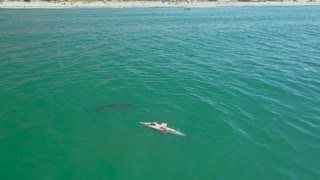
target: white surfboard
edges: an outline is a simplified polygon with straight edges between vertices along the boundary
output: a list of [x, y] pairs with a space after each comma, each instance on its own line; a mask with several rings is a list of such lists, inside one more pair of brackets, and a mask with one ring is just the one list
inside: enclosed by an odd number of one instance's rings
[[[147, 127], [157, 130], [161, 131], [160, 127], [162, 126], [159, 123], [155, 122], [139, 122], [142, 124], [146, 126]], [[166, 126], [167, 132], [168, 133], [170, 133], [182, 136], [187, 137], [187, 135], [177, 130], [167, 127]]]

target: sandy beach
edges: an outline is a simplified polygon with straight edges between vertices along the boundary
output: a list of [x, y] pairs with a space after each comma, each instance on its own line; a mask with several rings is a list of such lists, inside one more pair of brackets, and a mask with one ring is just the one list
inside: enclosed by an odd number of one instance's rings
[[300, 2], [287, 1], [285, 2], [193, 2], [189, 3], [185, 2], [178, 3], [172, 2], [167, 2], [163, 3], [159, 1], [157, 2], [140, 1], [138, 2], [134, 1], [130, 2], [93, 2], [89, 3], [85, 2], [46, 2], [42, 1], [24, 2], [14, 1], [6, 2], [0, 2], [0, 8], [15, 8], [19, 9], [24, 8], [144, 8], [142, 7], [151, 8], [158, 8], [181, 7], [187, 8], [208, 7], [214, 7], [233, 6], [237, 7], [238, 6], [297, 6], [316, 5], [320, 5], [320, 1], [319, 0], [315, 2], [306, 2], [308, 1]]

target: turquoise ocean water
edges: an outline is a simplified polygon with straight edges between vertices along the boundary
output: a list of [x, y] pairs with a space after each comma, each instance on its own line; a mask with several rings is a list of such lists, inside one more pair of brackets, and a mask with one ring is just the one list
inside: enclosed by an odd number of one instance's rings
[[[77, 179], [138, 180], [179, 179], [188, 180], [225, 179], [262, 180], [280, 179], [314, 180], [320, 178], [320, 7], [291, 7], [194, 8], [188, 11], [182, 9], [78, 9], [56, 10], [0, 10], [0, 169], [1, 179], [12, 180]], [[150, 121], [167, 122], [170, 126], [188, 134], [190, 139], [157, 132], [139, 125], [139, 121]]]

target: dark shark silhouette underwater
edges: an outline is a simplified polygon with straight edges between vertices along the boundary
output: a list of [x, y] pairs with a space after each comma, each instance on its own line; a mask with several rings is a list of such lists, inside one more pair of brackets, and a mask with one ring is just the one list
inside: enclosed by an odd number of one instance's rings
[[89, 111], [90, 112], [94, 112], [94, 113], [106, 111], [124, 111], [129, 110], [134, 108], [135, 106], [131, 104], [110, 104], [106, 105], [100, 106], [96, 108]]

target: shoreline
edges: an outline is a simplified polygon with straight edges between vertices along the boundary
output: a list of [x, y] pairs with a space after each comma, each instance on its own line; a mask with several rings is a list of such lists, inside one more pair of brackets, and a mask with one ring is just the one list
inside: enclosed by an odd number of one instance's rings
[[291, 1], [281, 2], [195, 2], [191, 3], [183, 2], [180, 3], [170, 2], [161, 3], [160, 1], [156, 2], [145, 1], [117, 2], [93, 2], [89, 3], [85, 2], [51, 2], [39, 1], [27, 2], [12, 1], [8, 2], [0, 2], [0, 8], [13, 9], [49, 9], [78, 8], [188, 8], [219, 7], [227, 7], [260, 6], [320, 6], [320, 1], [314, 2], [295, 2]]

